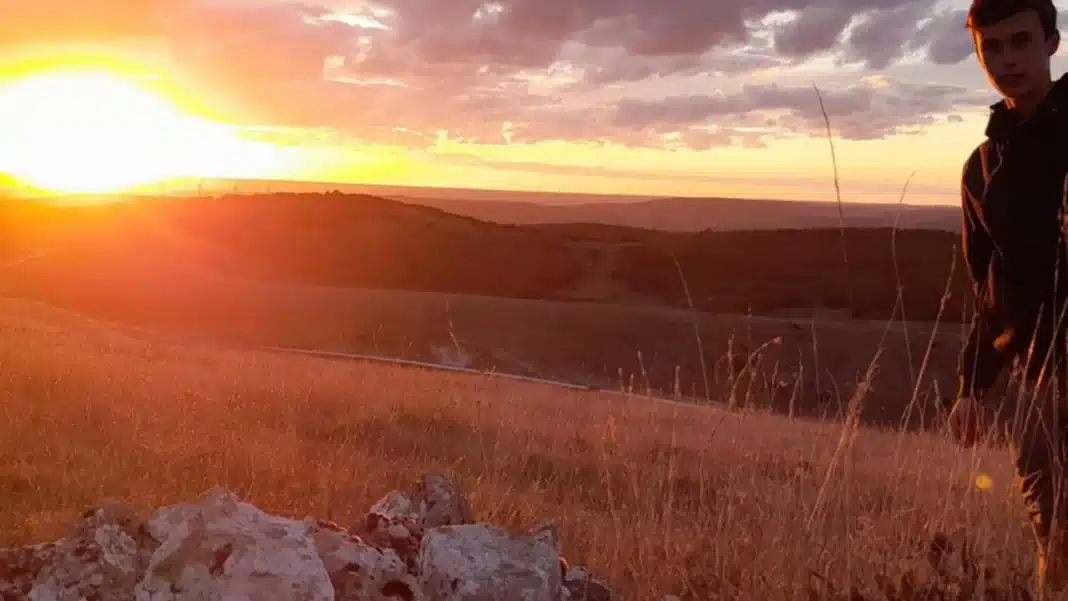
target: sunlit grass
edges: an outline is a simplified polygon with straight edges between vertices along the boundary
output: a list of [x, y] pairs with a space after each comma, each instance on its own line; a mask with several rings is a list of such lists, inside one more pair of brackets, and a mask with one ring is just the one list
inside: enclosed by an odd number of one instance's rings
[[12, 545], [57, 538], [85, 507], [114, 496], [145, 512], [159, 505], [186, 500], [219, 483], [271, 512], [300, 517], [311, 514], [353, 525], [379, 496], [431, 469], [452, 470], [469, 492], [478, 517], [520, 531], [547, 517], [561, 518], [564, 553], [571, 563], [586, 565], [627, 598], [643, 599], [674, 592], [686, 599], [791, 599], [811, 584], [824, 599], [829, 588], [870, 590], [913, 573], [919, 584], [935, 580], [928, 554], [941, 533], [997, 570], [990, 585], [1006, 590], [1026, 579], [1034, 550], [1002, 451], [964, 451], [933, 435], [859, 429], [843, 443], [843, 425], [797, 420], [756, 412], [725, 414], [716, 409], [557, 389], [470, 376], [198, 347], [180, 347], [127, 337], [113, 329], [65, 319], [58, 328], [38, 309], [16, 314], [12, 303], [0, 319], [0, 395], [5, 401], [0, 433], [0, 544]]

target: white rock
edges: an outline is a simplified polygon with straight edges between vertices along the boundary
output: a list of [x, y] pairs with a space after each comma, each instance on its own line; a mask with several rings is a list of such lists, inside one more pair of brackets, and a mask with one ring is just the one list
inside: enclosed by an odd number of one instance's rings
[[419, 584], [407, 571], [407, 565], [393, 549], [379, 550], [343, 532], [328, 530], [316, 530], [314, 534], [315, 545], [333, 585], [336, 601], [421, 601], [425, 598]]
[[388, 534], [392, 539], [401, 540], [406, 540], [412, 536], [408, 528], [402, 524], [393, 524], [388, 527]]
[[567, 569], [563, 577], [563, 586], [570, 591], [570, 598], [574, 601], [612, 601], [613, 597], [606, 585], [592, 576], [585, 568], [575, 567]]
[[474, 522], [473, 513], [466, 497], [449, 475], [438, 472], [432, 472], [423, 476], [416, 484], [412, 492], [392, 491], [374, 504], [367, 514], [364, 530], [370, 533], [385, 525], [396, 523], [410, 524], [418, 530], [440, 526], [469, 524]]
[[531, 531], [530, 536], [552, 547], [560, 552], [559, 533], [559, 522], [553, 520], [545, 522], [539, 524]]
[[39, 570], [28, 596], [29, 601], [82, 601], [88, 598], [103, 601], [127, 601], [133, 594], [134, 588], [153, 551], [159, 545], [144, 528], [144, 524], [129, 510], [115, 503], [107, 503], [86, 514], [85, 519], [74, 527], [71, 534], [57, 543], [51, 551], [46, 564]]
[[25, 599], [39, 573], [47, 566], [53, 563], [57, 554], [60, 550], [58, 543], [40, 544], [0, 550], [0, 599], [11, 599], [20, 600]]
[[386, 518], [388, 520], [417, 520], [417, 516], [415, 504], [409, 495], [403, 492], [397, 491], [392, 491], [372, 506], [368, 513]]
[[229, 491], [215, 486], [190, 504], [169, 507], [158, 510], [149, 525], [149, 531], [163, 543], [152, 556], [144, 578], [136, 587], [136, 601], [334, 601], [334, 591], [326, 569], [318, 553], [309, 524], [268, 515], [254, 506], [241, 502]]
[[466, 497], [452, 478], [445, 474], [438, 472], [432, 472], [425, 475], [422, 480], [416, 498], [417, 504], [416, 508], [421, 521], [421, 525], [425, 528], [432, 528], [440, 526], [470, 524], [474, 522], [473, 512]]
[[503, 530], [493, 526], [479, 525], [444, 526], [428, 530], [424, 536], [418, 562], [418, 570], [423, 589], [430, 601], [556, 601], [561, 587], [559, 555], [552, 547], [530, 537], [513, 537]]

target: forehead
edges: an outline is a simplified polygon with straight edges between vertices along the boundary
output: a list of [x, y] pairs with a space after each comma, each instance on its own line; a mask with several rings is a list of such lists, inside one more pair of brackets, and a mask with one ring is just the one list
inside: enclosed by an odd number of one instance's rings
[[1037, 12], [1033, 10], [1026, 10], [993, 24], [978, 27], [975, 32], [976, 37], [981, 40], [1006, 40], [1017, 34], [1025, 32], [1039, 34], [1043, 32], [1042, 25]]

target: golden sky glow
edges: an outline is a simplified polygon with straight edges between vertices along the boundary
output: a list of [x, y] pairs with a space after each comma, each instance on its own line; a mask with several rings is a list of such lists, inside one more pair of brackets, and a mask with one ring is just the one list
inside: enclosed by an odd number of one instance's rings
[[[162, 182], [203, 178], [286, 178], [331, 182], [657, 195], [715, 195], [770, 198], [827, 199], [832, 189], [828, 141], [814, 136], [777, 141], [763, 148], [728, 146], [700, 151], [643, 149], [616, 144], [597, 145], [565, 142], [471, 144], [443, 137], [417, 151], [402, 145], [359, 145], [342, 141], [305, 147], [269, 130], [250, 137], [243, 128], [215, 121], [198, 113], [195, 92], [181, 89], [163, 78], [101, 62], [66, 66], [62, 62], [41, 68], [12, 70], [0, 84], [0, 168], [35, 187], [58, 193], [104, 193], [151, 187]], [[913, 185], [940, 187], [957, 176], [957, 162], [945, 158], [963, 156], [975, 142], [982, 120], [968, 119], [939, 125], [920, 135], [902, 135], [874, 141], [835, 141], [847, 201], [886, 200], [914, 169], [919, 171]], [[866, 187], [850, 189], [850, 182], [864, 182]]]
[[70, 194], [117, 192], [176, 179], [206, 177], [273, 177], [285, 171], [286, 153], [268, 142], [243, 140], [236, 129], [201, 117], [184, 108], [178, 93], [166, 94], [164, 85], [152, 86], [153, 78], [142, 78], [105, 66], [81, 65], [69, 68], [55, 67], [39, 71], [23, 70], [0, 83], [0, 168], [31, 186], [51, 192]]
[[[844, 202], [897, 202], [902, 185], [914, 171], [906, 202], [958, 205], [961, 165], [982, 138], [989, 106], [998, 100], [975, 59], [974, 43], [963, 26], [969, 0], [905, 0], [889, 3], [844, 3], [832, 16], [818, 0], [756, 6], [741, 0], [597, 3], [600, 9], [572, 14], [542, 0], [412, 2], [408, 0], [30, 0], [6, 3], [0, 31], [0, 168], [39, 186], [70, 193], [185, 186], [199, 178], [258, 178], [346, 184], [373, 184], [613, 194], [835, 200], [833, 171], [815, 86], [821, 92], [833, 130]], [[1051, 64], [1056, 78], [1068, 68], [1068, 45], [1063, 45]]]
[[[374, 184], [660, 196], [720, 196], [817, 200], [834, 200], [832, 166], [826, 138], [813, 132], [770, 136], [764, 145], [718, 144], [698, 150], [685, 147], [659, 148], [621, 141], [597, 143], [580, 139], [514, 140], [502, 134], [475, 140], [458, 139], [439, 129], [436, 136], [396, 126], [397, 140], [380, 137], [370, 141], [360, 136], [360, 120], [334, 125], [259, 125], [253, 112], [243, 113], [239, 104], [223, 104], [208, 83], [168, 67], [166, 61], [144, 61], [117, 53], [80, 51], [26, 55], [0, 64], [0, 169], [32, 187], [62, 194], [92, 194], [165, 188], [177, 183], [190, 187], [200, 178], [289, 179], [327, 183]], [[960, 165], [981, 138], [985, 116], [980, 110], [937, 119], [918, 133], [886, 135], [872, 140], [848, 140], [834, 132], [843, 199], [848, 202], [896, 202], [900, 187], [914, 170], [908, 202], [956, 204]], [[303, 91], [297, 86], [289, 92], [298, 100]], [[350, 114], [359, 117], [362, 106], [355, 104]]]

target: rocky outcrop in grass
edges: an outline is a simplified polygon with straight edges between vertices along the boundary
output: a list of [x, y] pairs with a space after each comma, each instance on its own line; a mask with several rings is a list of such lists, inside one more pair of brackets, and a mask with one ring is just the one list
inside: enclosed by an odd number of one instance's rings
[[55, 542], [0, 551], [0, 600], [9, 601], [426, 601], [614, 601], [610, 591], [582, 568], [569, 566], [559, 552], [556, 525], [552, 521], [520, 537], [492, 525], [477, 522], [464, 495], [448, 476], [433, 472], [423, 477], [413, 491], [392, 491], [371, 508], [363, 523], [349, 528], [312, 518], [297, 520], [268, 514], [221, 487], [212, 488], [188, 503], [159, 508], [147, 522], [120, 504], [109, 502], [88, 511], [65, 538]]

